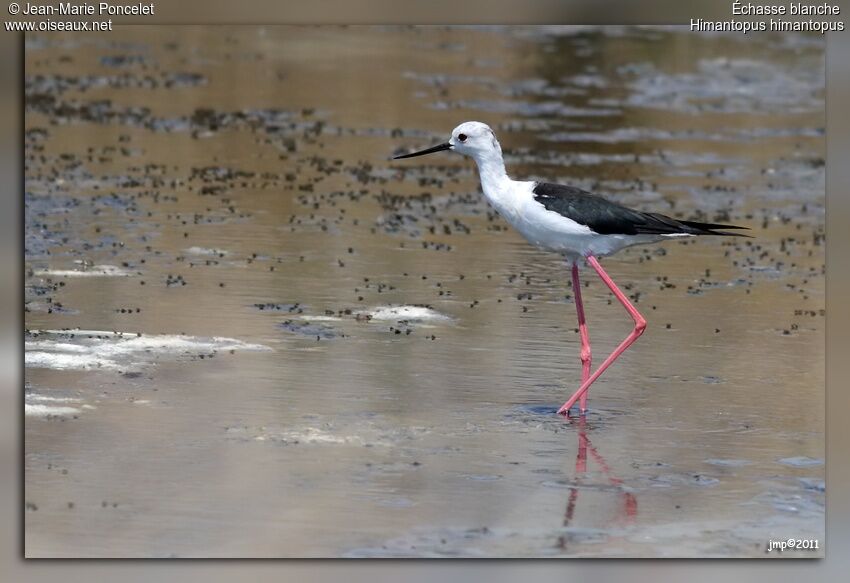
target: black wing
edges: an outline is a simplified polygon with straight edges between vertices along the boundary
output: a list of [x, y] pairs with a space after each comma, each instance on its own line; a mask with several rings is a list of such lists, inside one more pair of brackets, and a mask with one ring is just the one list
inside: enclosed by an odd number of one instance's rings
[[747, 229], [747, 227], [677, 220], [661, 214], [636, 211], [575, 187], [549, 183], [536, 183], [532, 191], [535, 200], [547, 209], [588, 227], [598, 234], [642, 235], [688, 234], [699, 235], [740, 235], [737, 233], [725, 233], [714, 229]]

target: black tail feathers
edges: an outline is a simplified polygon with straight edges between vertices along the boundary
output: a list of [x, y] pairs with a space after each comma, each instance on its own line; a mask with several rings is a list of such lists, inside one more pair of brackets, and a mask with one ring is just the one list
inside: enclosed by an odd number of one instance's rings
[[697, 234], [705, 235], [734, 236], [752, 238], [752, 236], [743, 233], [733, 232], [726, 232], [723, 230], [749, 230], [749, 227], [723, 224], [706, 223], [691, 221], [678, 221], [683, 225], [692, 229], [699, 231]]

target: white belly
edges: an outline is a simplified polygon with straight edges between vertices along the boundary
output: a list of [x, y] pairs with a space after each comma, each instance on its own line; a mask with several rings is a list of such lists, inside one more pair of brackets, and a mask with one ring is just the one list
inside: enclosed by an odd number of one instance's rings
[[601, 235], [594, 232], [588, 227], [547, 209], [534, 200], [532, 190], [534, 182], [513, 182], [510, 189], [499, 196], [487, 196], [494, 208], [518, 231], [532, 244], [542, 249], [565, 254], [573, 258], [585, 257], [589, 255], [606, 256], [632, 245], [652, 243], [668, 238], [662, 235]]

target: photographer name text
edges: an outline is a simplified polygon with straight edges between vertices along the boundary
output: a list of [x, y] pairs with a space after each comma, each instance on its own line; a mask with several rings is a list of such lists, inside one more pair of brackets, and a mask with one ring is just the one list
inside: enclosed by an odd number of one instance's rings
[[105, 2], [95, 4], [83, 3], [85, 4], [62, 3], [55, 5], [40, 5], [25, 3], [20, 10], [20, 14], [27, 16], [130, 16], [155, 15], [155, 7], [153, 3], [142, 3], [126, 5], [122, 4], [113, 4]]

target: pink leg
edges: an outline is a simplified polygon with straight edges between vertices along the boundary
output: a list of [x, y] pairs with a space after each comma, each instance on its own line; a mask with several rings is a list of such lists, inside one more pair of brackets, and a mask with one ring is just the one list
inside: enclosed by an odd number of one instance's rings
[[571, 407], [586, 393], [592, 383], [643, 333], [646, 327], [646, 321], [628, 299], [607, 274], [594, 256], [588, 255], [587, 261], [594, 269], [631, 316], [635, 323], [634, 329], [589, 378], [583, 382], [577, 392], [559, 409], [558, 414], [566, 415]]
[[[581, 344], [580, 358], [582, 363], [582, 385], [590, 378], [591, 359], [591, 350], [583, 306], [579, 276], [578, 265], [577, 260], [572, 267], [572, 280], [580, 334]], [[586, 411], [587, 395], [587, 391], [580, 396], [580, 409], [582, 413]]]

